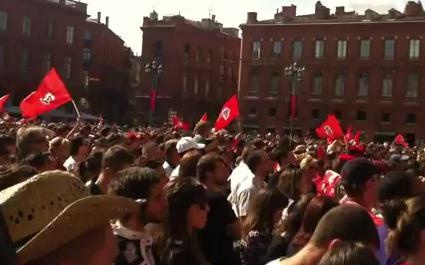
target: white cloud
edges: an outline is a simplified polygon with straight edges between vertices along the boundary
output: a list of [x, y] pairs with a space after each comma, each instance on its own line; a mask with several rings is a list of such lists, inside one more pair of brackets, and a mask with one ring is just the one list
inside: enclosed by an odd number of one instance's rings
[[[85, 0], [89, 6], [89, 14], [95, 17], [98, 11], [102, 12], [103, 22], [106, 15], [110, 17], [110, 27], [126, 41], [126, 45], [130, 46], [139, 55], [141, 51], [142, 35], [140, 28], [143, 22], [143, 17], [148, 16], [154, 7], [160, 16], [172, 14], [180, 14], [188, 19], [197, 20], [208, 17], [210, 8], [216, 16], [218, 21], [222, 22], [225, 27], [237, 27], [246, 20], [246, 13], [250, 11], [257, 11], [259, 19], [268, 19], [272, 18], [278, 7], [280, 10], [282, 5], [288, 5], [293, 4], [297, 5], [298, 14], [306, 14], [314, 12], [315, 0], [294, 0], [292, 1], [284, 0], [182, 0], [178, 1], [174, 0], [122, 0], [118, 1], [110, 0]], [[321, 3], [330, 8], [333, 13], [336, 6], [346, 6], [346, 11], [355, 10], [359, 13], [363, 13], [365, 9], [371, 8], [379, 12], [386, 12], [391, 8], [395, 8], [403, 11], [406, 0], [377, 0], [373, 1], [367, 0], [354, 0], [350, 1], [342, 0], [325, 0]]]

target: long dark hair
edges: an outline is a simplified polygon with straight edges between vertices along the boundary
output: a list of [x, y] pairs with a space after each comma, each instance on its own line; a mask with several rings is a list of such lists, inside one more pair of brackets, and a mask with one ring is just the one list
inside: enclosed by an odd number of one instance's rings
[[198, 203], [206, 203], [206, 192], [204, 187], [194, 178], [179, 178], [174, 181], [168, 183], [165, 188], [168, 204], [169, 205], [167, 223], [169, 236], [173, 239], [181, 240], [185, 240], [189, 238], [189, 232], [187, 229], [187, 213], [191, 205]]
[[280, 209], [284, 209], [288, 204], [288, 198], [276, 189], [261, 189], [257, 195], [253, 205], [249, 210], [247, 218], [243, 225], [243, 233], [245, 237], [250, 231], [255, 230], [263, 232], [272, 233], [274, 229], [274, 225], [273, 218], [275, 212]]
[[299, 230], [293, 238], [292, 243], [295, 249], [300, 249], [305, 246], [310, 239], [319, 221], [327, 211], [339, 205], [329, 197], [325, 196], [316, 196], [309, 202], [306, 208], [303, 218], [301, 226]]
[[287, 169], [286, 169], [280, 174], [279, 179], [277, 186], [280, 192], [281, 192], [290, 198], [296, 201], [300, 198], [300, 185], [302, 177], [302, 170], [297, 166], [293, 165], [289, 165]]

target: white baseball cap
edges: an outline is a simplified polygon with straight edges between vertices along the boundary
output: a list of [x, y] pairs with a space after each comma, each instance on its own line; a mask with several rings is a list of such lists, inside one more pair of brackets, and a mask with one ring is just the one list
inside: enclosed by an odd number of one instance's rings
[[195, 142], [192, 137], [182, 137], [177, 143], [176, 148], [178, 152], [179, 153], [181, 154], [193, 149], [203, 149], [205, 148], [205, 144]]

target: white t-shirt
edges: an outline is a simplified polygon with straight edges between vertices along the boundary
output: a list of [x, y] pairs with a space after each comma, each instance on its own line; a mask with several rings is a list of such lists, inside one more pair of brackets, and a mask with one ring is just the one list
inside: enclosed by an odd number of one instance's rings
[[238, 186], [246, 179], [250, 179], [254, 178], [254, 175], [244, 161], [241, 161], [238, 166], [234, 169], [229, 177], [231, 192], [232, 193], [236, 191]]
[[229, 200], [232, 205], [232, 209], [233, 209], [237, 217], [243, 217], [248, 215], [248, 212], [252, 205], [260, 189], [266, 187], [267, 185], [263, 180], [256, 178], [246, 178], [237, 188], [234, 193], [229, 196]]
[[163, 167], [166, 173], [167, 177], [170, 177], [173, 171], [173, 169], [170, 164], [166, 161], [163, 163]]
[[171, 173], [169, 179], [172, 180], [173, 180], [179, 177], [179, 175], [180, 165], [178, 165]]
[[78, 163], [74, 160], [72, 156], [71, 156], [64, 162], [63, 166], [67, 169], [66, 170], [71, 173], [78, 174]]

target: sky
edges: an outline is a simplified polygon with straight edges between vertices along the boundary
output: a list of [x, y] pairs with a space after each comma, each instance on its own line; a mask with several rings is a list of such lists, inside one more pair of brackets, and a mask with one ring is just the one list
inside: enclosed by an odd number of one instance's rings
[[[104, 22], [106, 16], [110, 17], [110, 28], [125, 41], [126, 45], [132, 48], [135, 54], [141, 55], [142, 37], [142, 32], [140, 29], [143, 23], [143, 17], [148, 15], [154, 8], [158, 14], [160, 19], [165, 15], [173, 15], [180, 14], [186, 18], [193, 20], [200, 20], [203, 18], [208, 18], [210, 13], [216, 15], [216, 20], [223, 23], [224, 27], [237, 27], [246, 21], [246, 16], [247, 12], [253, 11], [258, 13], [258, 19], [260, 20], [273, 18], [277, 8], [281, 9], [282, 6], [293, 4], [297, 6], [297, 14], [300, 15], [314, 13], [314, 9], [316, 0], [209, 0], [101, 0], [81, 0], [88, 4], [88, 12], [92, 18], [96, 18], [98, 11], [102, 12], [102, 21]], [[331, 13], [335, 13], [335, 6], [345, 6], [347, 11], [354, 10], [362, 15], [367, 8], [380, 12], [386, 13], [390, 8], [395, 8], [403, 12], [406, 0], [323, 0], [321, 3], [331, 9]]]

